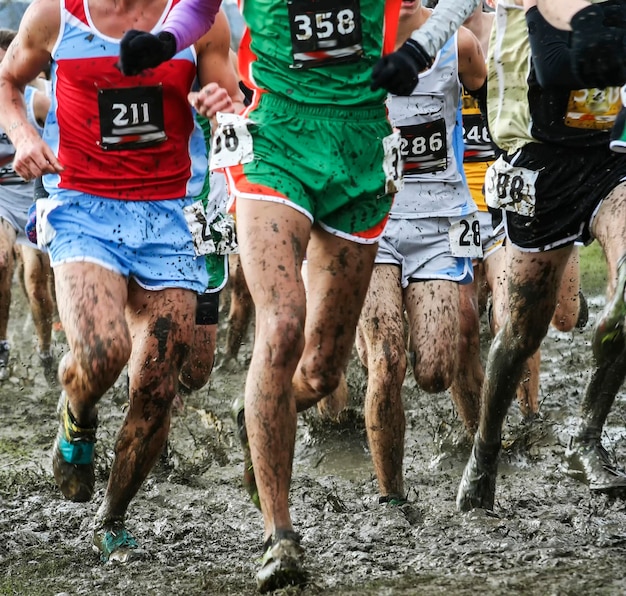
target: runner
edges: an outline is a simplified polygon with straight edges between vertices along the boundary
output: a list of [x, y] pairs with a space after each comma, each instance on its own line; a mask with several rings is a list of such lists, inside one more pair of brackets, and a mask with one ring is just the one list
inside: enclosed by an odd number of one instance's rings
[[[601, 432], [616, 394], [624, 378], [624, 325], [626, 273], [626, 202], [626, 157], [611, 152], [608, 146], [610, 130], [620, 105], [618, 88], [580, 90], [580, 82], [569, 66], [568, 35], [545, 24], [532, 0], [527, 0], [525, 5], [497, 3], [496, 24], [489, 60], [489, 126], [495, 143], [506, 152], [490, 167], [485, 186], [488, 205], [506, 209], [507, 250], [506, 257], [509, 315], [491, 346], [483, 388], [479, 429], [458, 490], [457, 507], [463, 511], [479, 507], [493, 510], [502, 425], [522, 374], [525, 360], [539, 348], [554, 312], [563, 271], [578, 239], [589, 242], [596, 238], [605, 252], [609, 272], [608, 301], [594, 329], [593, 347], [597, 362], [584, 398], [581, 424], [567, 451], [569, 472], [597, 493], [626, 489], [626, 474], [611, 461], [601, 442]], [[541, 88], [535, 71], [549, 53], [535, 50], [530, 62], [529, 29], [551, 47], [550, 59], [560, 58], [561, 85]]]
[[[368, 374], [365, 408], [366, 431], [380, 490], [380, 502], [399, 506], [406, 502], [403, 479], [405, 419], [401, 391], [407, 366], [405, 348], [404, 309], [407, 313], [413, 373], [419, 386], [429, 393], [442, 392], [451, 385], [457, 365], [459, 334], [459, 285], [472, 281], [472, 258], [482, 252], [476, 210], [461, 171], [462, 155], [462, 133], [458, 109], [462, 83], [476, 94], [484, 93], [486, 75], [485, 60], [479, 42], [469, 30], [462, 28], [438, 53], [430, 69], [420, 73], [419, 83], [409, 98], [393, 95], [388, 100], [391, 119], [402, 135], [405, 186], [397, 195], [379, 247], [369, 288], [359, 323], [359, 343]], [[402, 4], [396, 45], [401, 46], [410, 34], [425, 23], [431, 12], [417, 0]], [[471, 412], [463, 405], [459, 412], [468, 428], [475, 427], [479, 412], [477, 402]]]
[[[241, 109], [239, 88], [228, 58], [230, 36], [225, 16], [218, 14], [215, 27], [190, 50], [181, 51], [171, 63], [136, 78], [125, 77], [118, 68], [119, 41], [132, 23], [150, 30], [161, 25], [171, 5], [164, 0], [133, 0], [120, 7], [111, 0], [80, 1], [42, 0], [30, 6], [0, 68], [0, 120], [16, 149], [14, 169], [26, 181], [42, 175], [50, 198], [37, 200], [37, 238], [48, 252], [54, 270], [60, 315], [70, 348], [59, 368], [63, 389], [59, 403], [59, 428], [52, 455], [55, 480], [65, 497], [73, 501], [90, 501], [95, 487], [94, 459], [99, 399], [111, 387], [128, 361], [130, 404], [118, 436], [107, 488], [94, 522], [93, 545], [103, 561], [127, 561], [141, 551], [123, 521], [129, 505], [163, 449], [169, 429], [171, 404], [176, 392], [179, 372], [192, 338], [196, 293], [206, 290], [208, 279], [204, 257], [198, 259], [183, 209], [193, 209], [206, 173], [206, 143], [187, 100], [195, 79], [215, 85], [190, 98], [206, 113]], [[43, 141], [28, 121], [23, 105], [23, 87], [52, 60], [52, 107], [47, 118]]]
[[[4, 129], [0, 129], [0, 317], [0, 381], [6, 380], [10, 374], [10, 345], [7, 335], [14, 272], [17, 260], [19, 279], [28, 300], [37, 338], [37, 352], [47, 384], [54, 387], [58, 385], [57, 370], [58, 364], [52, 350], [52, 323], [54, 304], [51, 288], [51, 272], [48, 256], [27, 238], [25, 230], [29, 209], [33, 202], [34, 182], [22, 179], [15, 171], [12, 164], [15, 153], [15, 149]], [[33, 80], [25, 88], [24, 92], [28, 121], [37, 131], [40, 136], [43, 132], [43, 126], [51, 100], [40, 88], [39, 81]], [[16, 34], [14, 30], [0, 29], [0, 64]]]

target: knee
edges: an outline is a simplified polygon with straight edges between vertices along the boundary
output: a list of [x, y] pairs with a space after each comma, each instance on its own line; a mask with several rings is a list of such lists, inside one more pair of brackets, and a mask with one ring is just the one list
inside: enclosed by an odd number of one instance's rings
[[[79, 346], [75, 352], [67, 355], [73, 357], [80, 368], [81, 375], [96, 392], [108, 389], [116, 380], [129, 360], [131, 353], [131, 342], [130, 335], [111, 337], [90, 344]], [[72, 368], [71, 359], [64, 360], [62, 368], [62, 376], [65, 372], [72, 374]]]
[[439, 393], [444, 391], [449, 388], [453, 380], [454, 367], [453, 363], [448, 363], [440, 362], [436, 365], [427, 367], [417, 365], [414, 369], [414, 376], [419, 387], [424, 391], [428, 393]]
[[279, 368], [294, 365], [299, 360], [304, 344], [304, 328], [303, 321], [298, 316], [269, 319], [265, 319], [265, 325], [260, 325], [257, 320], [257, 327], [254, 350], [261, 349], [263, 345], [266, 352], [267, 365], [272, 368]]
[[400, 386], [404, 381], [407, 365], [407, 357], [405, 348], [403, 343], [386, 341], [380, 346], [375, 346], [367, 353], [368, 384], [377, 385], [384, 387], [393, 386]]

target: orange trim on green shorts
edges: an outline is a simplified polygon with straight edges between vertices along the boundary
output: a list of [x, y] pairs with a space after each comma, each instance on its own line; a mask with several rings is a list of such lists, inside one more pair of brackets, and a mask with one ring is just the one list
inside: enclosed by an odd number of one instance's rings
[[383, 234], [389, 215], [388, 213], [380, 222], [370, 229], [358, 232], [351, 232], [350, 235], [360, 238], [372, 240], [378, 238]]

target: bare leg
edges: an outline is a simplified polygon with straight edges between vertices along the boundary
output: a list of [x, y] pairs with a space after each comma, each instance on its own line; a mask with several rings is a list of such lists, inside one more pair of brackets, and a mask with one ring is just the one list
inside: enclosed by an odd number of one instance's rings
[[241, 345], [245, 339], [254, 308], [253, 302], [245, 278], [239, 255], [234, 254], [229, 256], [229, 277], [230, 299], [230, 307], [228, 315], [228, 323], [226, 339], [226, 346], [223, 361], [231, 360], [236, 361], [239, 351]]
[[[404, 301], [409, 321], [409, 328], [411, 336], [411, 344], [416, 356], [413, 373], [419, 386], [424, 390], [430, 393], [442, 392], [450, 386], [456, 372], [457, 354], [459, 339], [459, 291], [457, 282], [434, 280], [412, 283], [404, 290]], [[432, 341], [435, 336], [438, 341]]]
[[459, 351], [457, 373], [450, 387], [451, 396], [460, 417], [469, 435], [473, 437], [477, 428], [480, 403], [480, 393], [484, 377], [484, 373], [480, 357], [480, 330], [478, 296], [476, 290], [480, 280], [477, 276], [475, 267], [475, 279], [473, 283], [460, 286], [460, 326]]
[[593, 222], [593, 232], [603, 249], [606, 257], [608, 269], [607, 304], [597, 319], [592, 344], [596, 358], [596, 366], [586, 389], [581, 408], [581, 418], [578, 432], [572, 439], [566, 453], [570, 474], [588, 485], [590, 490], [599, 492], [626, 491], [626, 474], [611, 459], [601, 443], [602, 432], [618, 391], [626, 376], [626, 344], [625, 338], [626, 295], [626, 234], [624, 227], [626, 220], [626, 184], [622, 183], [603, 202]]
[[50, 289], [49, 279], [51, 272], [49, 258], [46, 254], [36, 249], [26, 246], [20, 246], [24, 267], [24, 282], [32, 316], [38, 339], [39, 352], [49, 352], [51, 345], [52, 321], [54, 306]]
[[128, 364], [129, 376], [130, 404], [115, 444], [115, 454], [105, 495], [96, 517], [98, 522], [107, 522], [124, 518], [128, 506], [162, 452], [169, 431], [171, 403], [175, 396], [180, 368], [189, 348], [193, 330], [193, 317], [188, 315], [194, 312], [196, 296], [191, 290], [169, 289], [151, 292], [131, 281], [129, 285], [129, 298], [126, 312], [133, 341], [132, 353]]
[[500, 447], [502, 425], [523, 373], [526, 360], [539, 348], [554, 312], [561, 275], [571, 251], [571, 247], [538, 253], [525, 253], [509, 245], [506, 250], [509, 309], [509, 314], [502, 328], [492, 343], [488, 358], [487, 367], [481, 398], [481, 417], [472, 452], [461, 481], [457, 498], [457, 506], [461, 511], [477, 507], [493, 509], [497, 468], [497, 459]]
[[9, 359], [9, 345], [7, 341], [7, 332], [12, 292], [12, 282], [15, 264], [13, 249], [16, 237], [16, 233], [13, 227], [4, 219], [0, 219], [0, 344], [0, 380], [5, 380], [9, 375], [8, 361]]
[[288, 531], [292, 529], [288, 503], [296, 428], [296, 406], [292, 386], [292, 379], [304, 345], [304, 324], [306, 309], [304, 284], [301, 275], [301, 268], [310, 234], [310, 221], [291, 207], [237, 198], [237, 220], [241, 262], [256, 309], [256, 336], [245, 388], [245, 422], [265, 526], [265, 540], [279, 530]]
[[407, 364], [405, 351], [402, 291], [398, 267], [386, 265], [375, 265], [370, 285], [359, 322], [359, 332], [368, 370], [368, 380], [365, 401], [365, 420], [369, 446], [381, 496], [404, 498], [403, 465], [405, 426], [405, 417], [401, 394]]

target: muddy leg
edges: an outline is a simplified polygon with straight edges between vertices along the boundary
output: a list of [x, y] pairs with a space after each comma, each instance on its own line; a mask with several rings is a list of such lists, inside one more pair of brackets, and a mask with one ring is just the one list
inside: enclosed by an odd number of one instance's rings
[[402, 291], [397, 267], [377, 264], [374, 268], [368, 292], [359, 322], [359, 333], [368, 371], [368, 380], [364, 407], [367, 436], [381, 497], [404, 499], [403, 468], [405, 417], [401, 394], [401, 390], [406, 371], [406, 357], [404, 335]]
[[525, 362], [539, 347], [545, 335], [555, 307], [558, 284], [571, 247], [538, 253], [525, 253], [510, 246], [506, 248], [509, 315], [490, 348], [481, 398], [481, 412], [479, 429], [475, 437], [474, 447], [461, 481], [457, 497], [457, 508], [463, 511], [478, 507], [492, 509], [494, 504], [498, 454], [500, 449], [502, 425], [515, 394], [524, 369]]
[[168, 289], [155, 292], [146, 291], [131, 281], [127, 314], [133, 338], [133, 352], [128, 366], [129, 376], [130, 404], [115, 444], [115, 454], [105, 495], [96, 517], [96, 524], [124, 519], [128, 506], [162, 452], [169, 430], [171, 404], [175, 396], [180, 368], [187, 354], [193, 331], [193, 317], [189, 315], [195, 311], [196, 295], [191, 291], [179, 289]]

